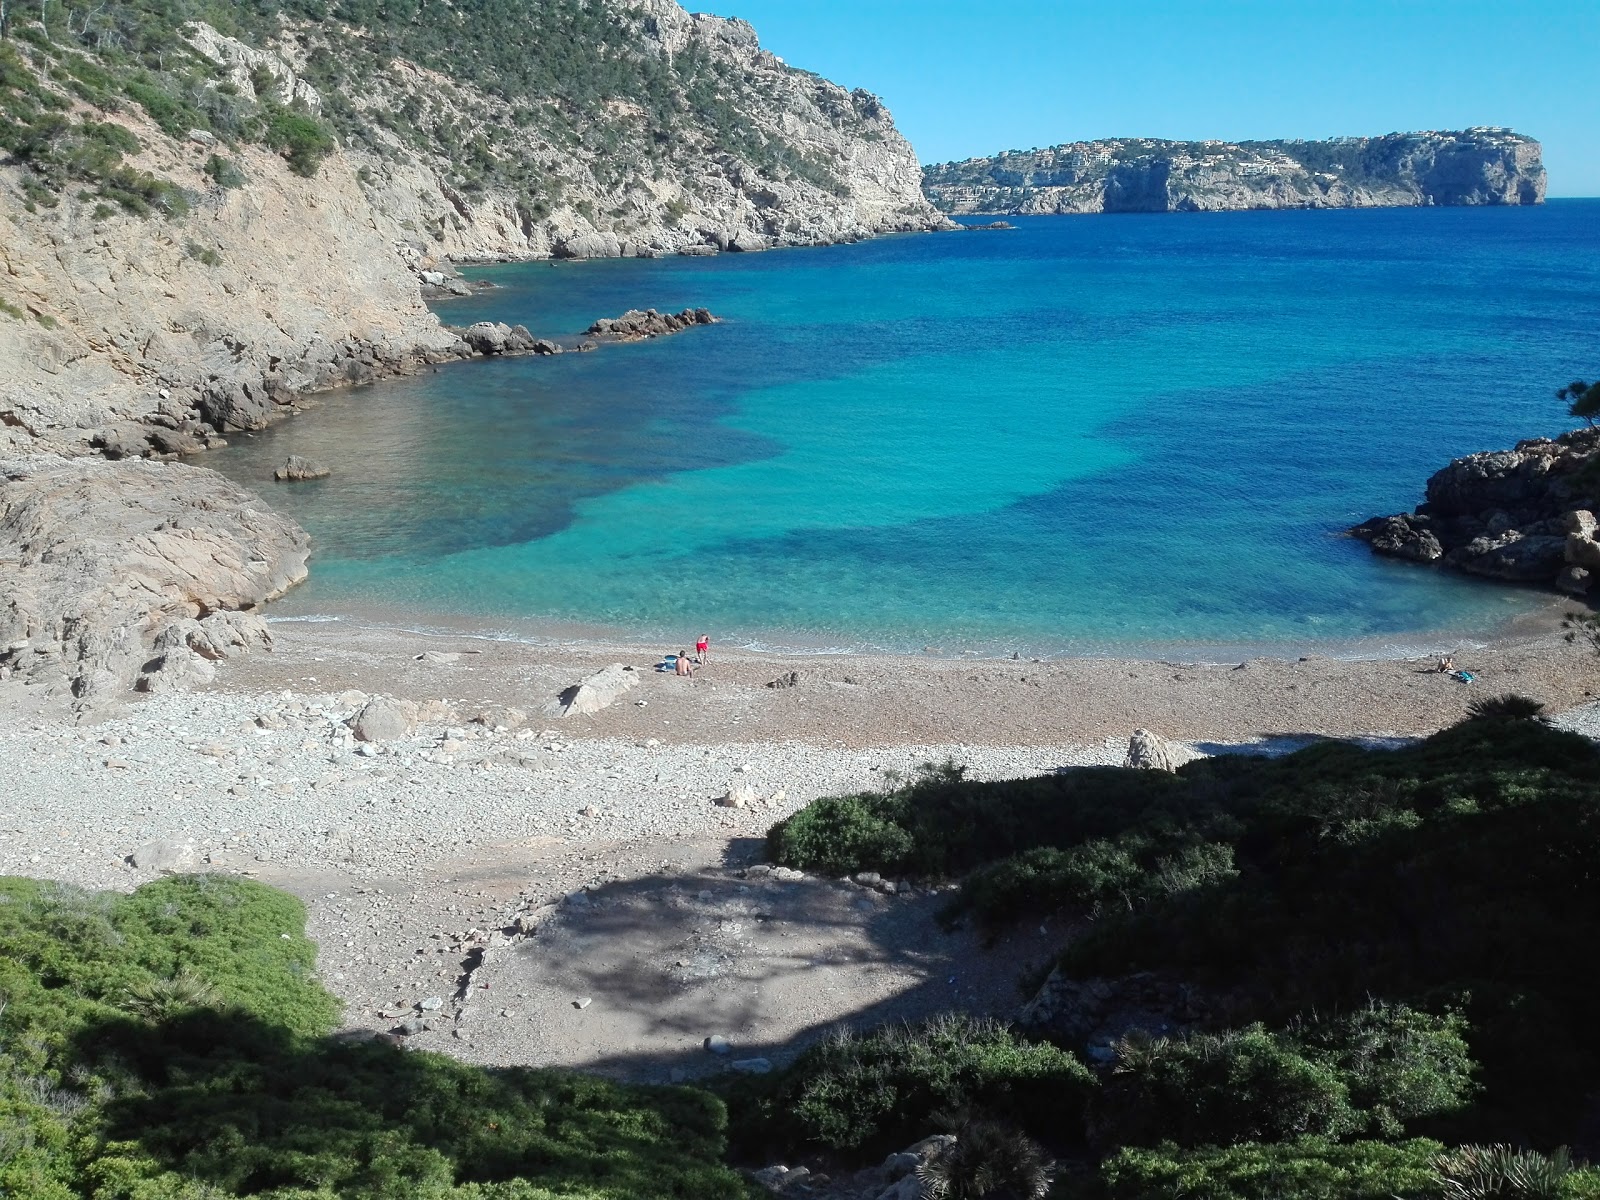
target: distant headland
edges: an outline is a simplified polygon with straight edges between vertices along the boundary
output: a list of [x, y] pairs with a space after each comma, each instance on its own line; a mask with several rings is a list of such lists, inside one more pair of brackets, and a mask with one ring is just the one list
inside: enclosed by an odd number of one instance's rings
[[1057, 214], [1454, 205], [1533, 205], [1545, 200], [1546, 178], [1539, 141], [1500, 127], [1475, 127], [1461, 131], [1433, 131], [1311, 141], [1188, 142], [1137, 138], [1103, 139], [932, 165], [924, 168], [924, 194], [946, 214]]

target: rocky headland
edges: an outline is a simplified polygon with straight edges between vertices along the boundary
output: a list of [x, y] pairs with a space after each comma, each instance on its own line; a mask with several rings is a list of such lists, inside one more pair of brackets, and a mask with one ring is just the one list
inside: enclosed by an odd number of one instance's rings
[[1479, 127], [1457, 132], [1425, 132], [1314, 141], [1186, 142], [1125, 138], [1079, 142], [928, 166], [924, 173], [924, 194], [947, 214], [1057, 214], [1442, 205], [1527, 205], [1544, 201], [1546, 179], [1538, 141], [1503, 128]]
[[1510, 450], [1475, 453], [1451, 462], [1427, 481], [1425, 502], [1413, 512], [1372, 518], [1348, 531], [1369, 543], [1377, 553], [1505, 581], [1554, 587], [1576, 596], [1588, 596], [1600, 574], [1600, 549], [1595, 512], [1600, 508], [1600, 429], [1583, 428], [1552, 439], [1523, 440]]

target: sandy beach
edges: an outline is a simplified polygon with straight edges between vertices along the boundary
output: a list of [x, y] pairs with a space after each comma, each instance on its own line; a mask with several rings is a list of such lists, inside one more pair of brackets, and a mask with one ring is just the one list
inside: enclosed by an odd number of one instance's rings
[[[346, 1021], [479, 1061], [561, 1064], [654, 1081], [726, 1069], [700, 1047], [707, 1036], [728, 1037], [737, 1053], [781, 1059], [834, 1024], [929, 1014], [955, 1005], [1005, 1015], [1017, 1006], [1016, 977], [1059, 945], [1059, 931], [1031, 924], [996, 945], [934, 921], [941, 899], [929, 882], [821, 880], [763, 866], [762, 839], [773, 822], [818, 796], [888, 786], [926, 762], [956, 761], [986, 779], [1121, 762], [1132, 729], [1147, 728], [1205, 751], [1288, 749], [1316, 736], [1395, 738], [1425, 734], [1460, 719], [1473, 697], [1520, 691], [1589, 732], [1597, 677], [1592, 653], [1564, 643], [1552, 619], [1455, 657], [1479, 678], [1467, 686], [1432, 671], [1432, 660], [1305, 658], [1209, 665], [1112, 659], [994, 660], [757, 654], [718, 648], [692, 681], [654, 672], [655, 655], [624, 645], [541, 646], [460, 634], [424, 634], [350, 622], [274, 622], [275, 649], [226, 663], [208, 689], [132, 700], [107, 720], [75, 726], [43, 689], [0, 683], [0, 869], [96, 888], [131, 888], [165, 870], [241, 872], [293, 891], [308, 902], [324, 981], [347, 1002]], [[557, 718], [549, 708], [560, 691], [614, 661], [637, 668], [640, 684], [592, 716]], [[405, 738], [375, 746], [354, 741], [348, 722], [370, 695], [417, 702], [420, 721]], [[737, 809], [716, 802], [733, 787], [756, 797]]]

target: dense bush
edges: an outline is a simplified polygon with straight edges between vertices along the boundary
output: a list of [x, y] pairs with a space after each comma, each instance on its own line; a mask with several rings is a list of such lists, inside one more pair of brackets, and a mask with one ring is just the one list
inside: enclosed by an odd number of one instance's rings
[[336, 147], [332, 136], [316, 119], [308, 114], [276, 106], [268, 106], [264, 138], [268, 145], [282, 153], [294, 173], [306, 177], [314, 177], [322, 159]]
[[1111, 1156], [1101, 1168], [1108, 1200], [1246, 1200], [1435, 1200], [1443, 1195], [1442, 1181], [1433, 1161], [1442, 1148], [1435, 1142], [1420, 1140], [1391, 1144], [1368, 1141], [1341, 1144], [1323, 1137], [1307, 1137], [1274, 1144], [1250, 1143], [1221, 1149], [1212, 1147], [1184, 1151], [1168, 1146], [1151, 1149], [1125, 1149]]
[[91, 894], [26, 880], [0, 878], [0, 1194], [46, 1200], [227, 1200], [231, 1197], [476, 1200], [744, 1197], [745, 1185], [721, 1164], [726, 1111], [711, 1095], [689, 1089], [624, 1087], [581, 1076], [534, 1070], [488, 1071], [433, 1054], [328, 1038], [338, 1005], [316, 982], [302, 906], [290, 896], [249, 882], [190, 876], [147, 885], [129, 896]]
[[[1600, 860], [1600, 755], [1588, 740], [1509, 713], [1489, 712], [1406, 748], [1389, 752], [1327, 742], [1275, 760], [1228, 757], [1192, 762], [1175, 774], [1098, 769], [1029, 780], [981, 784], [944, 770], [892, 791], [818, 801], [771, 830], [768, 847], [775, 860], [832, 872], [861, 869], [966, 876], [960, 903], [992, 923], [1062, 908], [1085, 921], [1059, 962], [1068, 979], [1117, 978], [1144, 971], [1179, 980], [1217, 1001], [1216, 1023], [1242, 1029], [1260, 1021], [1267, 1039], [1290, 1036], [1299, 1014], [1362, 1010], [1371, 998], [1426, 1009], [1454, 1006], [1481, 1087], [1466, 1107], [1426, 1130], [1477, 1141], [1536, 1136], [1548, 1146], [1573, 1137], [1600, 1072], [1600, 1032], [1589, 1018], [1588, 963], [1572, 950], [1600, 936], [1600, 891], [1593, 886], [1593, 863]], [[1337, 1065], [1300, 1040], [1294, 1054], [1336, 1075], [1367, 1129], [1392, 1133], [1452, 1077], [1409, 1065], [1405, 1054], [1442, 1044], [1422, 1036]], [[1306, 1129], [1341, 1129], [1337, 1098], [1322, 1094], [1323, 1123]], [[1405, 1098], [1389, 1071], [1423, 1089]]]
[[876, 1153], [899, 1148], [927, 1134], [941, 1116], [951, 1119], [967, 1111], [1003, 1120], [1056, 1142], [1081, 1138], [1085, 1106], [1095, 1084], [1087, 1068], [1072, 1055], [1048, 1044], [1026, 1042], [1000, 1024], [950, 1015], [917, 1025], [884, 1025], [862, 1036], [844, 1032], [806, 1050], [789, 1068], [774, 1076], [738, 1086], [732, 1107], [738, 1117], [733, 1133], [738, 1144], [749, 1153], [819, 1148]]
[[1186, 1146], [1286, 1140], [1306, 1135], [1337, 1137], [1370, 1132], [1391, 1136], [1402, 1133], [1406, 1122], [1459, 1109], [1471, 1093], [1471, 1064], [1458, 1017], [1439, 1018], [1407, 1008], [1373, 1005], [1343, 1019], [1311, 1023], [1286, 1032], [1272, 1032], [1257, 1024], [1241, 1030], [1179, 1038], [1132, 1039], [1122, 1042], [1094, 1116], [1098, 1140], [1109, 1145], [1149, 1145], [1169, 1141]]

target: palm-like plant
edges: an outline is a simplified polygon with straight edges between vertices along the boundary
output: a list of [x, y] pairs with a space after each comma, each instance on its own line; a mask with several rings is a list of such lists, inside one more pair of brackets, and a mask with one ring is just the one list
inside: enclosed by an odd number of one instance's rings
[[1484, 1200], [1491, 1197], [1502, 1197], [1506, 1200], [1558, 1200], [1562, 1179], [1574, 1169], [1567, 1147], [1561, 1147], [1547, 1156], [1533, 1151], [1516, 1149], [1506, 1145], [1475, 1146], [1469, 1145], [1441, 1153], [1434, 1162], [1443, 1179], [1448, 1200]]
[[1041, 1200], [1049, 1191], [1054, 1178], [1054, 1164], [1037, 1144], [1020, 1132], [990, 1121], [968, 1120], [958, 1127], [954, 1141], [917, 1169], [917, 1176], [926, 1200]]
[[121, 1007], [150, 1021], [161, 1021], [198, 1008], [207, 1007], [215, 1003], [218, 995], [214, 986], [187, 967], [183, 967], [170, 979], [155, 979], [128, 987]]
[[1519, 694], [1507, 693], [1499, 696], [1475, 699], [1467, 707], [1467, 719], [1476, 720], [1502, 718], [1529, 720], [1536, 718], [1544, 711], [1544, 703]]

